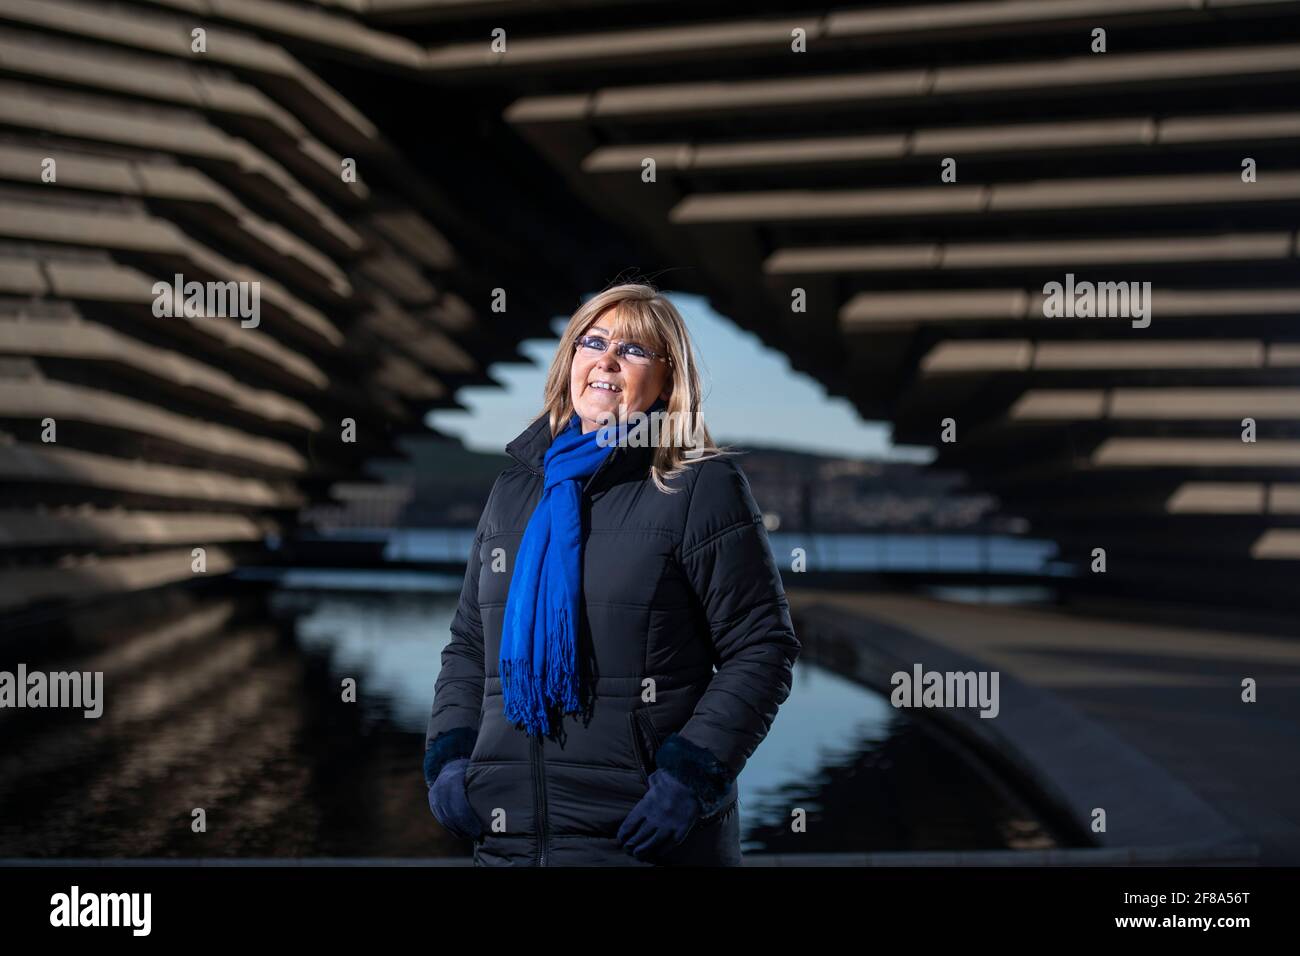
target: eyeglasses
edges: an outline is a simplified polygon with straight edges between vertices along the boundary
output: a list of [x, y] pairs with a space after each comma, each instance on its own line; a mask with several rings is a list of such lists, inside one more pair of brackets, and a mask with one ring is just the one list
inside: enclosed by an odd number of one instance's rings
[[616, 344], [615, 354], [635, 366], [647, 366], [656, 360], [663, 361], [671, 366], [673, 362], [671, 357], [642, 346], [638, 343], [622, 341], [615, 343], [599, 335], [582, 335], [575, 340], [575, 349], [585, 352], [591, 357], [605, 352], [611, 344]]

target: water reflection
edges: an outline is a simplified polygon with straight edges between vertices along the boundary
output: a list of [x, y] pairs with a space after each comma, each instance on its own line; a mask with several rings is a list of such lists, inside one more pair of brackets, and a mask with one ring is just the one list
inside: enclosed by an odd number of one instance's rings
[[[1062, 576], [1072, 574], [1072, 568], [1056, 560], [1058, 548], [1053, 542], [1001, 534], [918, 534], [852, 533], [839, 534], [770, 532], [769, 540], [782, 565], [795, 548], [803, 550], [809, 570], [875, 572], [965, 572]], [[383, 560], [398, 563], [463, 563], [474, 539], [474, 529], [450, 528], [345, 528], [333, 530], [319, 539], [330, 543], [351, 542], [381, 545]]]
[[[333, 577], [329, 589], [282, 588], [269, 594], [250, 586], [238, 597], [157, 596], [44, 640], [6, 645], [5, 660], [48, 669], [105, 670], [105, 711], [98, 721], [50, 711], [7, 712], [0, 728], [0, 856], [277, 856], [426, 857], [467, 854], [469, 846], [443, 832], [428, 811], [420, 769], [425, 723], [456, 600], [456, 592], [336, 590], [341, 583], [370, 588], [375, 582]], [[823, 851], [1051, 846], [1056, 840], [1007, 787], [962, 748], [890, 707], [885, 699], [813, 663], [800, 661], [790, 699], [741, 778], [740, 803], [745, 851]], [[807, 833], [791, 833], [791, 809], [807, 811]], [[345, 679], [356, 680], [356, 703], [344, 700]], [[193, 830], [195, 808], [206, 814], [206, 833]]]

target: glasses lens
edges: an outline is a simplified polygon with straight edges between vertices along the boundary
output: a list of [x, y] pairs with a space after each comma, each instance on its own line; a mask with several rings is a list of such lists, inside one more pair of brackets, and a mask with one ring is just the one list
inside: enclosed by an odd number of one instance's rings
[[[648, 349], [638, 343], [628, 342], [618, 344], [616, 352], [620, 359], [637, 366], [648, 366], [654, 361], [654, 357]], [[583, 335], [577, 341], [578, 347], [583, 350], [593, 355], [605, 352], [609, 347], [610, 341], [600, 335]]]
[[640, 366], [649, 365], [652, 359], [647, 350], [642, 346], [636, 343], [625, 343], [623, 347], [623, 357], [631, 364]]

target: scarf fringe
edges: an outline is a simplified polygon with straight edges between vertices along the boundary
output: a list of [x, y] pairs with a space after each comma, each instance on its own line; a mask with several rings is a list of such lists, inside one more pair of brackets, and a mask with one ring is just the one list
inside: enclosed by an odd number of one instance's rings
[[518, 660], [503, 662], [501, 675], [506, 718], [517, 725], [521, 724], [528, 734], [549, 734], [549, 706], [559, 704], [561, 714], [578, 712], [580, 708], [577, 684], [576, 661], [576, 632], [566, 607], [558, 611], [556, 626], [548, 633], [546, 659], [549, 665], [543, 687], [535, 679], [528, 661]]
[[501, 674], [505, 704], [505, 717], [513, 723], [521, 724], [528, 735], [549, 733], [549, 723], [544, 705], [538, 693], [538, 683], [533, 679], [529, 662], [525, 660], [503, 661]]
[[[548, 671], [546, 675], [545, 697], [550, 703], [559, 705], [562, 713], [576, 712], [579, 708], [577, 691], [576, 656], [576, 633], [567, 607], [561, 607], [557, 616], [556, 625], [548, 635], [547, 657]], [[554, 668], [548, 666], [555, 662]]]

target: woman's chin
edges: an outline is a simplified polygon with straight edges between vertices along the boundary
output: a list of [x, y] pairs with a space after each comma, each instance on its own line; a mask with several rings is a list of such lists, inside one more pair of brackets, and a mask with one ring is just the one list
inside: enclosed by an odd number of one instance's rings
[[605, 417], [617, 415], [621, 407], [621, 396], [613, 395], [606, 397], [602, 395], [598, 398], [584, 397], [583, 401], [579, 403], [577, 407], [580, 415], [584, 418], [598, 421]]

